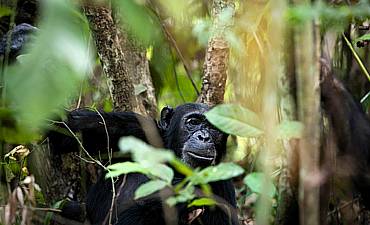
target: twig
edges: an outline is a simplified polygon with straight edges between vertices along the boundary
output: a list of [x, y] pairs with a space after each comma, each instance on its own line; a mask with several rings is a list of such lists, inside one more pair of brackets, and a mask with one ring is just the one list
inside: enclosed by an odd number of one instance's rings
[[[40, 211], [55, 212], [59, 213], [63, 211], [59, 209], [49, 208], [42, 208], [38, 207], [26, 206], [17, 206], [18, 209], [27, 209], [35, 211]], [[5, 205], [1, 205], [0, 208], [4, 208], [7, 206]]]
[[[81, 148], [90, 159], [94, 162], [100, 166], [105, 170], [109, 171], [107, 167], [102, 164], [99, 160], [97, 160], [91, 156], [88, 152], [84, 147], [82, 143], [77, 136], [69, 127], [65, 122], [55, 121], [52, 122], [56, 123], [63, 124], [74, 137], [77, 141], [79, 144]], [[116, 194], [114, 182], [113, 178], [111, 178], [112, 188], [112, 205], [114, 204], [113, 201], [115, 198]], [[109, 224], [111, 224], [112, 214], [110, 210], [109, 217]], [[103, 122], [105, 123], [105, 121], [103, 118]], [[112, 207], [114, 206], [110, 206]]]
[[350, 49], [355, 58], [361, 69], [366, 76], [369, 81], [370, 81], [370, 77], [369, 73], [366, 68], [363, 64], [360, 58], [357, 53], [354, 49], [352, 45], [344, 34], [342, 32], [342, 35], [347, 45]]
[[107, 152], [108, 156], [109, 164], [111, 164], [112, 156], [112, 152], [110, 148], [110, 139], [107, 127], [106, 122], [104, 118], [101, 113], [97, 110], [95, 108], [95, 110], [101, 118], [103, 122], [104, 128], [106, 133], [107, 143]]
[[94, 162], [100, 166], [105, 170], [107, 170], [107, 167], [102, 164], [99, 160], [97, 160], [90, 155], [89, 153], [84, 147], [82, 143], [77, 136], [69, 127], [65, 122], [50, 120], [51, 121], [57, 124], [63, 124], [68, 130], [76, 140], [81, 148], [90, 159], [90, 160]]
[[151, 7], [149, 7], [153, 13], [157, 16], [160, 25], [167, 38], [167, 39], [174, 48], [181, 61], [182, 62], [187, 76], [191, 82], [192, 85], [197, 95], [198, 97], [200, 93], [193, 79], [192, 78], [189, 66], [186, 61], [183, 55], [178, 46], [176, 41], [172, 35], [168, 30], [166, 26], [162, 21], [162, 19], [159, 14], [154, 8], [154, 6], [152, 2], [150, 0], [149, 2], [151, 5]]
[[343, 205], [340, 206], [335, 208], [335, 209], [329, 212], [328, 212], [327, 216], [330, 216], [335, 213], [342, 209], [346, 208], [347, 207], [352, 204], [354, 204], [357, 200], [358, 202], [359, 198], [357, 198], [353, 199], [353, 200], [343, 204]]

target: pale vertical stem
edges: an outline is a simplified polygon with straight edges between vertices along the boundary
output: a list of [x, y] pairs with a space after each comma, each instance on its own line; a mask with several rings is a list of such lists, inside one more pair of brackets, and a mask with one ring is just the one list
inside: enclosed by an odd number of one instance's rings
[[[261, 164], [263, 167], [263, 172], [268, 175], [272, 174], [274, 163], [272, 159], [277, 158], [277, 149], [279, 149], [277, 142], [277, 134], [278, 114], [277, 110], [278, 100], [278, 81], [279, 75], [282, 71], [282, 49], [283, 37], [284, 21], [282, 15], [285, 8], [285, 4], [284, 0], [276, 0], [270, 2], [270, 19], [267, 33], [269, 38], [268, 47], [268, 51], [266, 51], [267, 64], [265, 68], [265, 73], [261, 76], [265, 76], [263, 90], [263, 96], [262, 113], [265, 126], [265, 146], [261, 154]], [[265, 195], [262, 195], [257, 207], [257, 212], [256, 221], [258, 225], [265, 225], [270, 224], [272, 205], [271, 199]], [[267, 193], [268, 190], [267, 179], [262, 188], [262, 193]]]
[[300, 47], [296, 47], [296, 56], [298, 96], [299, 114], [299, 118], [304, 125], [303, 135], [300, 144], [299, 196], [300, 216], [300, 225], [314, 225], [319, 224], [320, 218], [319, 197], [319, 179], [320, 135], [320, 128], [319, 124], [320, 120], [320, 92], [319, 85], [320, 67], [319, 63], [320, 51], [320, 43], [318, 24], [310, 21], [296, 28], [295, 44]]

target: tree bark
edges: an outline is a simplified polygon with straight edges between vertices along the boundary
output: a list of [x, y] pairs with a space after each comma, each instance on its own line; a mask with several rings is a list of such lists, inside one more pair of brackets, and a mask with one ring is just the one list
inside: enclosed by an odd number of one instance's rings
[[[229, 47], [228, 43], [225, 39], [224, 35], [226, 30], [232, 25], [232, 21], [228, 21], [228, 23], [221, 21], [219, 17], [227, 9], [231, 9], [233, 14], [235, 6], [233, 0], [214, 0], [212, 8], [213, 28], [214, 33], [212, 35], [209, 40], [204, 64], [204, 74], [202, 78], [202, 85], [201, 92], [196, 102], [204, 103], [212, 106], [223, 102], [227, 77], [228, 64], [229, 56]], [[229, 19], [232, 20], [232, 17]]]
[[[284, 151], [283, 154], [283, 162], [282, 169], [279, 180], [279, 193], [278, 204], [275, 223], [277, 225], [299, 224], [298, 188], [299, 182], [299, 143], [297, 139], [293, 139], [291, 140], [285, 140], [282, 142]], [[281, 120], [293, 121], [298, 119], [297, 112], [296, 80], [295, 57], [294, 33], [292, 27], [286, 27], [284, 34], [284, 49], [285, 55], [284, 59], [285, 65], [285, 72], [279, 77], [280, 95], [280, 108]]]
[[[115, 110], [118, 111], [134, 111], [144, 115], [149, 115], [154, 117], [156, 114], [156, 101], [154, 93], [154, 88], [150, 77], [148, 61], [144, 50], [136, 46], [132, 43], [126, 30], [121, 30], [115, 15], [110, 6], [86, 3], [84, 7], [85, 13], [89, 21], [90, 27], [93, 34], [99, 56], [102, 63], [103, 69], [109, 81], [109, 87]], [[137, 91], [135, 96], [135, 86], [136, 90], [141, 89], [141, 92]]]
[[[320, 112], [320, 88], [319, 84], [320, 72], [320, 39], [317, 21], [309, 21], [296, 29], [295, 43], [297, 47], [304, 43], [305, 47], [296, 48], [297, 70], [297, 74], [299, 113], [299, 118], [304, 124], [304, 129], [300, 143], [300, 168], [299, 173], [300, 177], [299, 182], [300, 225], [313, 225], [320, 224], [320, 178], [321, 176], [319, 168], [320, 160], [320, 124], [321, 119]], [[308, 1], [296, 1], [304, 3]]]

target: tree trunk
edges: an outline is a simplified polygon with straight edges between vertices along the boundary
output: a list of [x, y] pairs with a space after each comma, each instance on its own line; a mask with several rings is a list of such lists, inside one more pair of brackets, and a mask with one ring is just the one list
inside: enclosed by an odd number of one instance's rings
[[232, 10], [233, 15], [235, 6], [233, 0], [214, 0], [212, 8], [213, 26], [213, 33], [209, 40], [204, 64], [204, 74], [202, 80], [202, 85], [201, 92], [196, 102], [204, 103], [212, 106], [223, 102], [224, 98], [225, 88], [227, 77], [228, 64], [229, 56], [229, 46], [227, 42], [224, 37], [225, 31], [231, 26], [232, 22], [232, 16], [226, 24], [220, 18], [221, 14], [226, 12], [224, 10]]
[[[109, 87], [115, 110], [120, 111], [134, 111], [144, 115], [156, 116], [156, 102], [154, 93], [154, 89], [149, 72], [149, 68], [148, 61], [144, 50], [134, 45], [125, 30], [121, 31], [120, 27], [110, 6], [91, 4], [87, 3], [84, 7], [85, 13], [89, 21], [90, 27], [93, 34], [99, 56], [102, 63], [103, 69], [109, 81]], [[135, 93], [135, 86], [136, 88], [136, 96]]]
[[[305, 47], [296, 48], [297, 70], [299, 114], [299, 118], [304, 124], [304, 128], [300, 144], [299, 196], [300, 214], [300, 225], [313, 225], [320, 224], [320, 176], [321, 176], [319, 168], [320, 158], [320, 124], [321, 119], [320, 112], [320, 88], [319, 84], [320, 72], [320, 39], [318, 25], [313, 21], [309, 21], [296, 29], [295, 43], [297, 47], [304, 43]], [[304, 3], [308, 1], [296, 1]]]
[[[282, 169], [279, 180], [279, 197], [275, 224], [280, 225], [299, 224], [298, 188], [299, 180], [299, 157], [298, 140], [294, 139], [283, 141], [283, 162]], [[285, 72], [279, 78], [279, 83], [281, 96], [280, 101], [280, 108], [281, 120], [293, 121], [298, 119], [297, 112], [296, 80], [295, 61], [294, 48], [295, 50], [294, 39], [294, 33], [292, 27], [286, 27], [284, 38], [284, 52]]]

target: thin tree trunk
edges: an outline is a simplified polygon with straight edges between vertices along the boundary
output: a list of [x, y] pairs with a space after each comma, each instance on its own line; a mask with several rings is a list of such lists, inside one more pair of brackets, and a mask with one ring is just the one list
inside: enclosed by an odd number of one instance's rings
[[202, 80], [202, 85], [201, 92], [196, 102], [205, 103], [212, 106], [223, 102], [227, 77], [228, 64], [229, 56], [229, 45], [225, 39], [224, 32], [231, 26], [232, 22], [232, 15], [229, 22], [225, 24], [225, 22], [220, 19], [220, 15], [226, 11], [224, 10], [232, 10], [233, 14], [235, 6], [233, 0], [214, 0], [212, 7], [213, 29], [214, 32], [210, 38], [207, 49], [204, 65], [204, 74]]
[[[279, 180], [279, 195], [277, 213], [275, 223], [277, 225], [299, 224], [298, 188], [299, 180], [299, 165], [298, 140], [296, 139], [282, 141], [284, 150], [283, 157], [283, 162], [282, 169]], [[285, 73], [282, 73], [279, 79], [279, 83], [281, 96], [280, 101], [280, 113], [282, 121], [287, 120], [293, 121], [298, 119], [297, 114], [296, 77], [294, 48], [295, 50], [294, 41], [294, 33], [292, 27], [286, 27], [284, 38], [285, 66]]]
[[[319, 168], [320, 158], [320, 124], [321, 119], [320, 112], [320, 89], [319, 85], [320, 71], [320, 39], [318, 25], [312, 21], [310, 21], [296, 28], [296, 35], [295, 44], [302, 47], [296, 49], [298, 89], [299, 114], [299, 118], [305, 126], [300, 144], [299, 196], [300, 214], [300, 225], [313, 225], [320, 224], [320, 177], [321, 177]], [[308, 1], [296, 1], [304, 3]]]

